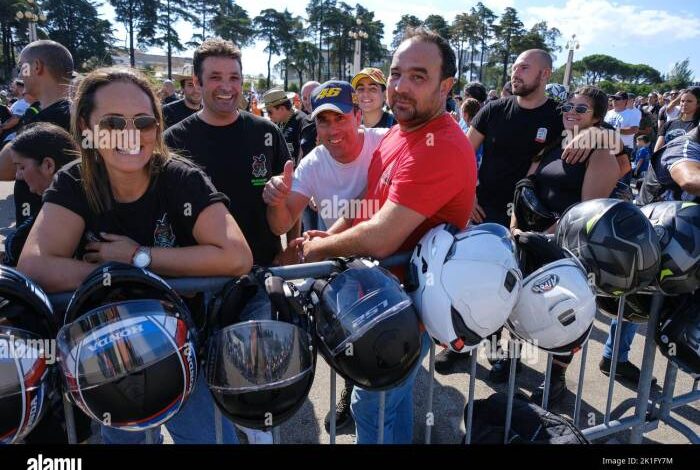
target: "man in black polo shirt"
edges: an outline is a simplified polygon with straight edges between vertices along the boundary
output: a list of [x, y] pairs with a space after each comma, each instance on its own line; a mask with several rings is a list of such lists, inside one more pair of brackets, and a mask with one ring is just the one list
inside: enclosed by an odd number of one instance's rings
[[[20, 75], [24, 82], [26, 92], [38, 99], [41, 109], [38, 113], [25, 115], [22, 120], [22, 126], [34, 122], [49, 122], [70, 131], [70, 105], [67, 95], [73, 70], [73, 60], [69, 51], [62, 45], [54, 41], [46, 40], [32, 42], [24, 48], [19, 56]], [[37, 214], [41, 205], [41, 196], [31, 193], [25, 181], [16, 181], [14, 191], [16, 218], [16, 224], [19, 225]], [[0, 153], [0, 180], [7, 181], [15, 180], [15, 170], [9, 149], [5, 148]]]
[[271, 231], [266, 218], [266, 205], [262, 198], [262, 191], [269, 178], [282, 173], [285, 162], [290, 158], [285, 141], [279, 129], [272, 122], [237, 109], [238, 96], [242, 93], [242, 73], [240, 49], [231, 42], [218, 39], [208, 39], [195, 51], [193, 63], [195, 80], [202, 90], [203, 109], [170, 128], [165, 132], [165, 140], [170, 148], [180, 151], [203, 168], [219, 191], [230, 198], [230, 210], [241, 228], [252, 250], [255, 264], [266, 266], [271, 265], [281, 250], [281, 239]]

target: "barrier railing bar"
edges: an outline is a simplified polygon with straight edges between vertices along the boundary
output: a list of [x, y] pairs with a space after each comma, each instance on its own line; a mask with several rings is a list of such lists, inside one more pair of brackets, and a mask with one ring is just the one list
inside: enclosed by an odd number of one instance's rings
[[[660, 293], [653, 294], [645, 338], [641, 371], [637, 393], [637, 397], [635, 413], [638, 419], [644, 422], [646, 418], [652, 382], [653, 365], [655, 358], [656, 346], [654, 338], [654, 328], [657, 324], [664, 299]], [[643, 437], [643, 425], [638, 425], [632, 428], [629, 444], [641, 444]], [[622, 326], [618, 323], [618, 329]]]
[[336, 403], [336, 373], [331, 367], [330, 378], [330, 407], [329, 411], [330, 415], [330, 444], [335, 444], [336, 440], [336, 415], [335, 411]]
[[476, 374], [478, 347], [472, 351], [472, 354], [470, 360], [469, 387], [467, 401], [467, 415], [465, 439], [465, 444], [471, 444], [471, 437], [473, 416], [474, 398], [476, 379]]
[[595, 440], [630, 428], [633, 426], [644, 423], [643, 419], [640, 423], [638, 416], [630, 416], [617, 420], [613, 420], [603, 424], [597, 425], [581, 430], [582, 434], [590, 440]]
[[550, 384], [551, 380], [551, 372], [553, 360], [552, 354], [547, 354], [547, 363], [545, 371], [545, 379], [543, 395], [542, 400], [541, 407], [546, 410], [548, 409], [549, 389]]
[[509, 433], [512, 417], [512, 412], [514, 395], [517, 369], [517, 362], [519, 358], [520, 351], [519, 347], [520, 345], [519, 341], [511, 339], [509, 341], [509, 351], [512, 351], [510, 361], [509, 379], [507, 397], [507, 406], [504, 436], [504, 444], [507, 444], [509, 439]]
[[66, 424], [67, 438], [69, 444], [77, 444], [77, 436], [75, 424], [75, 419], [72, 406], [70, 401], [68, 397], [68, 393], [67, 391], [62, 394], [63, 405]]
[[585, 374], [585, 369], [587, 357], [588, 347], [588, 342], [586, 342], [582, 348], [578, 382], [574, 410], [574, 426], [579, 427], [581, 408], [583, 387]]
[[425, 444], [431, 444], [431, 432], [434, 424], [433, 407], [434, 376], [435, 372], [435, 344], [431, 339], [429, 358], [429, 378], [428, 401], [428, 410], [426, 414], [426, 419]]
[[612, 403], [612, 399], [614, 390], [617, 361], [619, 354], [621, 331], [625, 302], [625, 295], [621, 295], [619, 298], [617, 320], [616, 328], [613, 346], [613, 356], [611, 360], [609, 384], [606, 408], [604, 419], [604, 423], [608, 423], [610, 420], [610, 414]]

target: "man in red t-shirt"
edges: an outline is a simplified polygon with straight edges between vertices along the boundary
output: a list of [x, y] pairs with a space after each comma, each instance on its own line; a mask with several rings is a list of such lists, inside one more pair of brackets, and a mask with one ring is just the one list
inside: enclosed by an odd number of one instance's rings
[[[409, 251], [432, 226], [445, 222], [464, 228], [474, 204], [477, 168], [474, 151], [456, 122], [445, 110], [446, 98], [453, 85], [456, 68], [455, 55], [447, 41], [434, 33], [419, 28], [409, 32], [394, 54], [387, 86], [388, 102], [399, 124], [388, 132], [375, 152], [368, 173], [368, 187], [363, 201], [358, 204], [354, 219], [341, 218], [328, 232], [311, 231], [290, 244], [299, 248], [301, 257], [308, 262], [335, 256], [365, 255], [383, 258], [400, 251]], [[418, 366], [410, 376], [396, 388], [386, 391], [384, 443], [412, 443], [412, 391]], [[357, 443], [377, 443], [379, 392], [369, 392], [356, 386], [353, 392], [351, 408], [357, 425]], [[430, 341], [424, 335], [423, 354], [427, 353]]]

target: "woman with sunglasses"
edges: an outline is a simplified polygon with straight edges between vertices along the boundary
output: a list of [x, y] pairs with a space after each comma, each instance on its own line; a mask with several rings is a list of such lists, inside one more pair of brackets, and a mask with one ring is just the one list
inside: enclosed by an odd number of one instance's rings
[[[165, 276], [239, 276], [251, 270], [252, 254], [238, 226], [226, 208], [227, 198], [217, 191], [202, 171], [187, 161], [173, 156], [164, 143], [161, 107], [148, 82], [132, 69], [99, 69], [89, 74], [79, 86], [73, 108], [71, 126], [74, 137], [80, 144], [81, 160], [68, 165], [58, 172], [51, 187], [44, 194], [44, 203], [21, 254], [18, 267], [49, 292], [74, 290], [97, 265], [109, 261], [129, 263]], [[166, 425], [176, 443], [215, 443], [214, 404], [204, 381], [204, 373], [200, 378], [187, 404]], [[145, 433], [124, 431], [102, 427], [102, 438], [105, 443], [143, 443]], [[236, 442], [232, 425], [224, 419], [224, 442]]]
[[680, 95], [679, 106], [679, 118], [666, 121], [660, 129], [659, 134], [654, 150], [655, 152], [674, 139], [682, 136], [686, 134], [696, 127], [697, 127], [700, 119], [700, 87], [695, 86], [682, 91]]
[[[616, 159], [609, 150], [594, 150], [587, 160], [571, 165], [561, 158], [565, 140], [563, 138], [544, 149], [534, 160], [527, 175], [534, 180], [536, 193], [541, 203], [552, 212], [561, 215], [572, 205], [591, 199], [608, 197], [612, 192], [620, 176], [620, 167]], [[577, 89], [574, 93], [561, 107], [566, 137], [572, 136], [581, 131], [593, 127], [601, 127], [608, 105], [607, 95], [598, 88], [587, 86]], [[554, 356], [549, 398], [551, 404], [561, 397], [566, 389], [565, 372], [573, 357], [572, 355]], [[514, 213], [511, 217], [511, 232], [516, 236], [529, 228], [519, 226]], [[532, 400], [539, 403], [542, 399], [544, 390], [544, 382], [532, 396]], [[556, 222], [546, 232], [553, 233], [556, 228]]]

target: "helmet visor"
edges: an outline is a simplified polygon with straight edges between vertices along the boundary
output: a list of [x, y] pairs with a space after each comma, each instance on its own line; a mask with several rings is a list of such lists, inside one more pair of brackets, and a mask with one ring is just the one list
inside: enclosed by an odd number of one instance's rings
[[317, 317], [317, 333], [334, 355], [341, 353], [345, 347], [353, 342], [376, 324], [402, 311], [411, 304], [410, 298], [389, 275], [380, 269], [349, 269], [336, 277], [324, 288], [321, 301], [325, 312]]
[[184, 364], [194, 364], [193, 338], [189, 331], [187, 319], [183, 313], [170, 303], [156, 300], [136, 300], [107, 305], [91, 311], [60, 329], [57, 339], [57, 344], [61, 367], [72, 392], [79, 388], [83, 390], [109, 382], [142, 370], [175, 354], [181, 354]]
[[229, 393], [241, 393], [281, 387], [294, 383], [312, 372], [314, 364], [312, 341], [310, 335], [293, 324], [272, 320], [257, 320], [234, 324], [222, 329], [210, 338], [207, 368], [207, 382], [212, 389]]
[[39, 387], [47, 371], [47, 362], [53, 362], [46, 347], [47, 340], [42, 339], [37, 335], [24, 330], [10, 327], [2, 327], [0, 331], [0, 399], [33, 390]]

